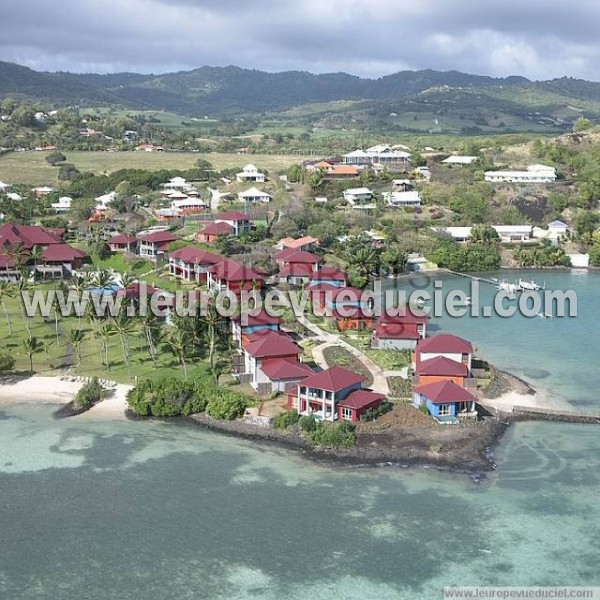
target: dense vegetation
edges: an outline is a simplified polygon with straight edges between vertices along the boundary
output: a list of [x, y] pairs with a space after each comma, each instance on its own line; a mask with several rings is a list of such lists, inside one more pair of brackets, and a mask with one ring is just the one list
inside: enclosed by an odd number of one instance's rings
[[87, 410], [106, 397], [106, 391], [102, 385], [99, 382], [97, 378], [94, 378], [82, 386], [77, 393], [75, 399], [75, 405], [80, 409]]

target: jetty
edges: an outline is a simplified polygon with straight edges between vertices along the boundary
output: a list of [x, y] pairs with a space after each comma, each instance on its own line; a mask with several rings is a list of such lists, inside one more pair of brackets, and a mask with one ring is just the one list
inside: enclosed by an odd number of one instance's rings
[[520, 292], [541, 291], [546, 289], [546, 284], [539, 284], [533, 280], [529, 281], [520, 278], [516, 283], [505, 280], [500, 281], [496, 278], [490, 278], [477, 276], [466, 273], [459, 272], [446, 269], [447, 272], [453, 275], [492, 285], [498, 290], [507, 292], [513, 294]]
[[586, 411], [548, 407], [540, 407], [516, 405], [512, 406], [512, 411], [503, 409], [492, 405], [484, 401], [479, 403], [486, 409], [494, 413], [499, 417], [506, 416], [512, 421], [524, 421], [539, 420], [588, 424], [600, 424], [600, 412]]

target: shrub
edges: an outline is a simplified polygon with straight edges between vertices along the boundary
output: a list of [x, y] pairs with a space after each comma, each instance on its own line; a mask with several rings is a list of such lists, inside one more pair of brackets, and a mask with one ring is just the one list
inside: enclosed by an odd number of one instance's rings
[[216, 419], [233, 420], [243, 415], [248, 405], [248, 401], [243, 395], [221, 389], [215, 388], [212, 393], [208, 401], [206, 408], [206, 412], [212, 417]]
[[0, 372], [10, 371], [14, 368], [15, 364], [15, 358], [11, 354], [7, 353], [0, 353]]
[[90, 382], [86, 383], [77, 393], [75, 400], [75, 404], [80, 408], [87, 410], [100, 401], [105, 397], [106, 392], [102, 385], [99, 382], [97, 378], [93, 378]]
[[314, 417], [315, 416], [309, 415], [305, 415], [300, 418], [299, 423], [299, 428], [303, 431], [309, 433], [315, 430], [317, 426], [317, 422]]
[[273, 422], [274, 427], [278, 429], [287, 429], [294, 425], [300, 420], [300, 415], [295, 410], [291, 410], [280, 414], [276, 416]]
[[393, 409], [393, 403], [388, 402], [384, 402], [375, 408], [369, 409], [361, 415], [361, 421], [374, 421], [382, 415], [389, 412]]
[[356, 442], [356, 427], [352, 424], [348, 422], [344, 422], [337, 424], [326, 424], [320, 421], [314, 430], [308, 434], [313, 445], [324, 446], [338, 448], [348, 448], [354, 446]]
[[202, 387], [198, 382], [184, 382], [177, 379], [171, 378], [156, 383], [148, 380], [142, 381], [127, 394], [127, 401], [134, 412], [142, 416], [153, 416], [162, 417], [186, 415], [204, 411], [206, 404], [206, 399], [200, 391]]

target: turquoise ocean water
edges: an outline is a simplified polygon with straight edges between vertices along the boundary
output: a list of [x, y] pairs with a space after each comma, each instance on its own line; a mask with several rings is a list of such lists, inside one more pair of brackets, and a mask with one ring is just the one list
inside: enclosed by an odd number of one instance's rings
[[[293, 453], [222, 436], [183, 424], [52, 420], [52, 407], [16, 405], [0, 407], [0, 599], [105, 600], [236, 599], [351, 599], [442, 598], [441, 589], [448, 585], [598, 585], [600, 557], [600, 430], [592, 426], [526, 422], [510, 429], [496, 453], [497, 471], [479, 486], [464, 477], [424, 470], [334, 470], [313, 464]], [[562, 322], [556, 319], [497, 324], [442, 318], [435, 325], [471, 338], [486, 357], [571, 402], [598, 407], [598, 374], [597, 275], [544, 274], [548, 286], [573, 285], [580, 295], [580, 319]]]

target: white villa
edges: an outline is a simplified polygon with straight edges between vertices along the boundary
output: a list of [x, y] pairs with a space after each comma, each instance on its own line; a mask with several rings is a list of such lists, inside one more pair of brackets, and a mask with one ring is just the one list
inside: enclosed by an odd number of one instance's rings
[[343, 192], [343, 196], [347, 203], [353, 206], [370, 202], [373, 198], [373, 192], [368, 188], [364, 187], [362, 188], [354, 188], [348, 189]]
[[464, 166], [469, 165], [479, 159], [474, 156], [468, 156], [452, 155], [447, 158], [441, 162], [448, 165], [457, 165]]
[[195, 212], [204, 210], [206, 206], [205, 202], [201, 198], [193, 197], [185, 197], [187, 198], [178, 199], [171, 201], [171, 209], [182, 212], [187, 211], [191, 211]]
[[269, 203], [272, 199], [271, 195], [254, 187], [242, 192], [238, 193], [238, 197], [239, 201], [244, 202], [261, 203]]
[[551, 183], [555, 182], [557, 177], [555, 168], [543, 165], [531, 165], [524, 171], [511, 170], [501, 171], [487, 171], [484, 175], [485, 181], [497, 183], [499, 182], [522, 183]]
[[422, 203], [420, 195], [418, 191], [396, 191], [392, 192], [383, 192], [383, 199], [392, 207], [416, 207], [421, 206]]
[[117, 193], [114, 191], [108, 193], [101, 196], [95, 198], [96, 204], [95, 210], [100, 211], [105, 211], [108, 209], [108, 205], [112, 203], [117, 197]]
[[72, 201], [72, 197], [64, 196], [59, 198], [57, 203], [52, 203], [51, 205], [53, 209], [54, 209], [56, 213], [65, 213], [69, 211], [71, 207]]
[[[530, 241], [533, 235], [533, 226], [529, 225], [493, 225], [492, 228], [498, 233], [501, 242], [510, 243], [524, 243]], [[465, 242], [470, 241], [473, 227], [434, 227], [433, 230], [439, 233], [444, 233], [450, 235], [456, 243]]]
[[166, 183], [162, 184], [164, 190], [163, 194], [167, 195], [175, 191], [187, 193], [194, 191], [196, 189], [183, 178], [181, 177], [174, 177]]
[[238, 182], [248, 182], [265, 183], [265, 177], [264, 173], [259, 172], [255, 165], [251, 164], [247, 164], [242, 170], [242, 171], [236, 174], [236, 178]]
[[569, 230], [569, 228], [567, 224], [559, 220], [555, 220], [548, 224], [548, 228], [544, 229], [539, 227], [534, 227], [533, 232], [533, 237], [537, 239], [546, 239], [554, 242], [566, 236]]
[[381, 144], [363, 150], [359, 149], [343, 156], [343, 163], [360, 166], [366, 166], [380, 164], [399, 164], [404, 165], [410, 161], [410, 154], [387, 145]]

